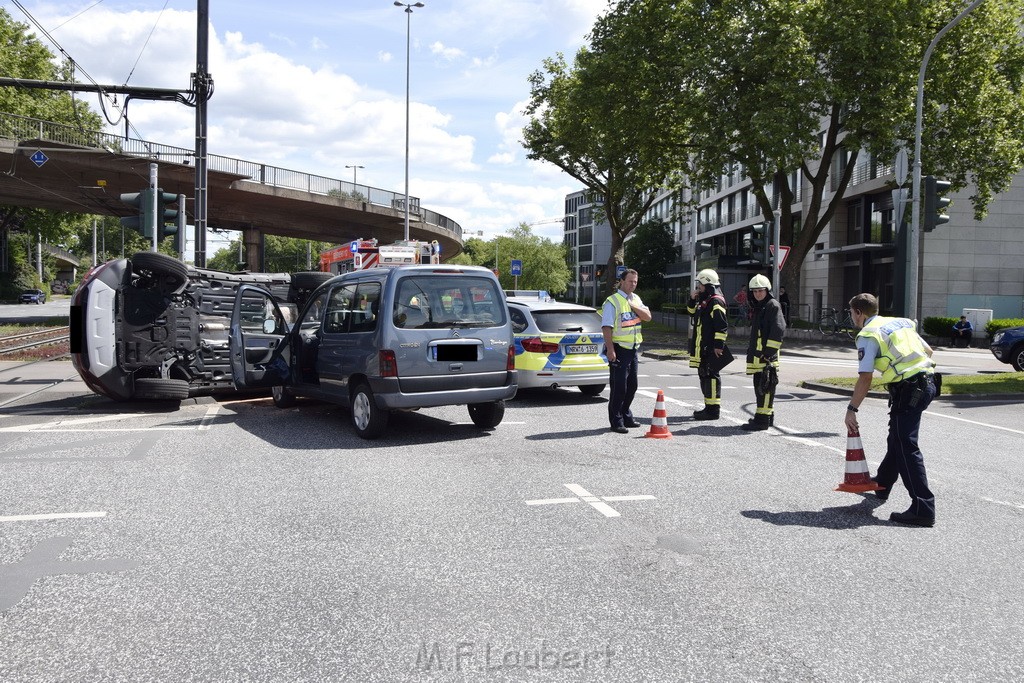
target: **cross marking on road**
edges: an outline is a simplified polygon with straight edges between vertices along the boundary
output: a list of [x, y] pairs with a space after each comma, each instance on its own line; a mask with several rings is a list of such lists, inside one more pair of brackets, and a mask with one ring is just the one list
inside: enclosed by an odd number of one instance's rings
[[563, 484], [568, 489], [579, 497], [567, 498], [544, 499], [525, 501], [530, 506], [554, 504], [585, 502], [589, 504], [607, 517], [617, 517], [621, 514], [610, 506], [607, 501], [613, 502], [639, 500], [655, 500], [655, 496], [649, 495], [615, 496], [595, 496], [578, 484]]

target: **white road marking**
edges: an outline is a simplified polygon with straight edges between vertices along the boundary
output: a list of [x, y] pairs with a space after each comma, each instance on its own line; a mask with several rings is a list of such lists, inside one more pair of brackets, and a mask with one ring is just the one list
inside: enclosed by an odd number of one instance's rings
[[982, 500], [1000, 505], [1001, 505], [1024, 510], [1024, 504], [1017, 504], [999, 500], [993, 499], [986, 497], [982, 497]]
[[647, 495], [619, 496], [598, 497], [592, 494], [578, 484], [564, 484], [564, 486], [580, 497], [574, 498], [544, 499], [524, 501], [526, 505], [534, 506], [541, 505], [586, 502], [607, 517], [619, 517], [621, 514], [604, 501], [613, 501], [655, 500], [655, 496]]
[[[924, 414], [933, 417], [939, 417], [951, 420], [963, 422], [971, 424], [1009, 432], [1024, 435], [1024, 431], [977, 421], [930, 411], [926, 410]], [[934, 402], [930, 405], [937, 406]]]
[[8, 516], [0, 517], [0, 522], [9, 522], [32, 521], [66, 519], [106, 517], [107, 512], [103, 511], [98, 511], [94, 512], [62, 513]]
[[129, 413], [109, 415], [101, 415], [75, 419], [59, 419], [51, 422], [5, 427], [0, 428], [0, 433], [26, 433], [81, 432], [96, 433], [154, 431], [184, 431], [207, 430], [211, 427], [211, 421], [220, 413], [220, 406], [216, 404], [208, 408], [198, 425], [165, 425], [109, 428], [93, 426], [98, 423], [118, 421], [129, 421], [148, 416], [146, 413]]

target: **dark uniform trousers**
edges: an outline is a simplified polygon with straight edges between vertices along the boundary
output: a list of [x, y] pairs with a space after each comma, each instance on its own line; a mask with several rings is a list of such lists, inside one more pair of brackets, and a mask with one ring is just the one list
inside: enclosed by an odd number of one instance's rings
[[609, 380], [610, 394], [608, 404], [609, 423], [612, 427], [623, 426], [625, 422], [635, 420], [631, 411], [631, 405], [638, 387], [638, 353], [636, 348], [627, 348], [614, 343], [617, 361], [609, 364]]
[[706, 405], [712, 406], [721, 404], [721, 381], [720, 372], [712, 367], [712, 360], [715, 356], [713, 347], [709, 347], [701, 350], [701, 361], [698, 367], [698, 374], [700, 386]]
[[886, 489], [890, 489], [899, 476], [912, 499], [910, 513], [934, 519], [935, 514], [934, 497], [929, 488], [922, 454], [918, 445], [918, 437], [922, 414], [936, 395], [935, 383], [931, 374], [920, 373], [904, 381], [890, 385], [890, 415], [886, 454], [878, 468], [876, 478], [878, 484]]

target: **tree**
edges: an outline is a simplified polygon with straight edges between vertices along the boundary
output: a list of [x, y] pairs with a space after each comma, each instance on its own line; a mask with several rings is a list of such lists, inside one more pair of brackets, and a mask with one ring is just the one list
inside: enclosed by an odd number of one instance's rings
[[674, 263], [674, 239], [670, 226], [659, 219], [653, 218], [640, 224], [625, 245], [625, 265], [639, 273], [644, 289], [661, 289], [669, 264]]
[[509, 231], [509, 235], [496, 237], [488, 248], [490, 254], [486, 263], [499, 271], [499, 281], [504, 289], [511, 289], [515, 288], [517, 278], [510, 273], [509, 265], [513, 259], [522, 261], [522, 273], [518, 278], [518, 289], [545, 290], [554, 295], [561, 295], [567, 290], [572, 274], [566, 263], [565, 246], [534, 234], [530, 226], [521, 222], [517, 227]]
[[[543, 68], [530, 76], [531, 97], [525, 112], [531, 119], [522, 132], [529, 158], [548, 161], [576, 179], [600, 199], [603, 214], [597, 218], [607, 220], [611, 230], [611, 255], [605, 270], [605, 291], [613, 292], [615, 267], [623, 262], [623, 243], [642, 221], [655, 198], [649, 188], [680, 186], [687, 160], [686, 139], [688, 108], [678, 106], [660, 90], [662, 82], [650, 73], [675, 68], [661, 59], [672, 52], [654, 47], [675, 40], [662, 24], [655, 30], [638, 33], [636, 25], [611, 19], [597, 23], [592, 34], [593, 47], [579, 50], [570, 69], [562, 54], [544, 61]], [[670, 20], [672, 3], [652, 2], [649, 8], [653, 22]]]
[[[715, 187], [723, 171], [739, 166], [750, 181], [765, 220], [772, 219], [772, 195], [781, 209], [781, 243], [793, 247], [782, 274], [783, 283], [795, 293], [799, 269], [840, 205], [859, 159], [865, 156], [884, 161], [894, 159], [897, 149], [913, 139], [917, 74], [926, 48], [937, 32], [964, 8], [962, 0], [868, 0], [841, 4], [828, 0], [726, 0], [667, 3], [650, 0], [621, 0], [604, 20], [600, 34], [613, 43], [632, 43], [638, 36], [671, 32], [671, 40], [651, 42], [649, 60], [636, 66], [634, 78], [647, 82], [646, 89], [663, 93], [667, 106], [686, 107], [692, 120], [685, 135], [692, 152], [691, 183], [698, 187]], [[1005, 189], [1024, 164], [1024, 54], [1019, 0], [987, 0], [940, 41], [927, 70], [923, 156], [924, 170], [950, 179], [957, 190], [972, 181], [978, 189], [972, 200], [979, 219], [994, 194]], [[810, 191], [797, 222], [790, 209], [795, 195], [792, 172], [798, 169]], [[667, 16], [651, 10], [652, 5], [672, 5]]]
[[[4, 76], [38, 80], [73, 80], [73, 67], [67, 64], [58, 65], [49, 49], [31, 34], [27, 25], [14, 21], [7, 11], [0, 8], [0, 70]], [[85, 103], [77, 100], [69, 93], [48, 90], [0, 87], [0, 112], [41, 119], [78, 126], [80, 131], [95, 131], [101, 128], [99, 116], [89, 110]], [[12, 206], [0, 205], [0, 241], [9, 242], [11, 230], [33, 236], [41, 235], [44, 242], [58, 244], [65, 242], [72, 237], [77, 219], [71, 214]], [[0, 269], [8, 273], [7, 281], [16, 276], [14, 263], [0, 263]]]

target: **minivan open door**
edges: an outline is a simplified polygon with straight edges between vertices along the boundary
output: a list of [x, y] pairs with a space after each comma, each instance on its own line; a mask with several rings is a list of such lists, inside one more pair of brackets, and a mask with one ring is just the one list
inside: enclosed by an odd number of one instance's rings
[[291, 327], [290, 322], [270, 292], [255, 285], [239, 285], [232, 311], [229, 338], [229, 350], [232, 378], [236, 389], [267, 388], [274, 386], [287, 386], [291, 384], [290, 362], [291, 352], [288, 337]]

